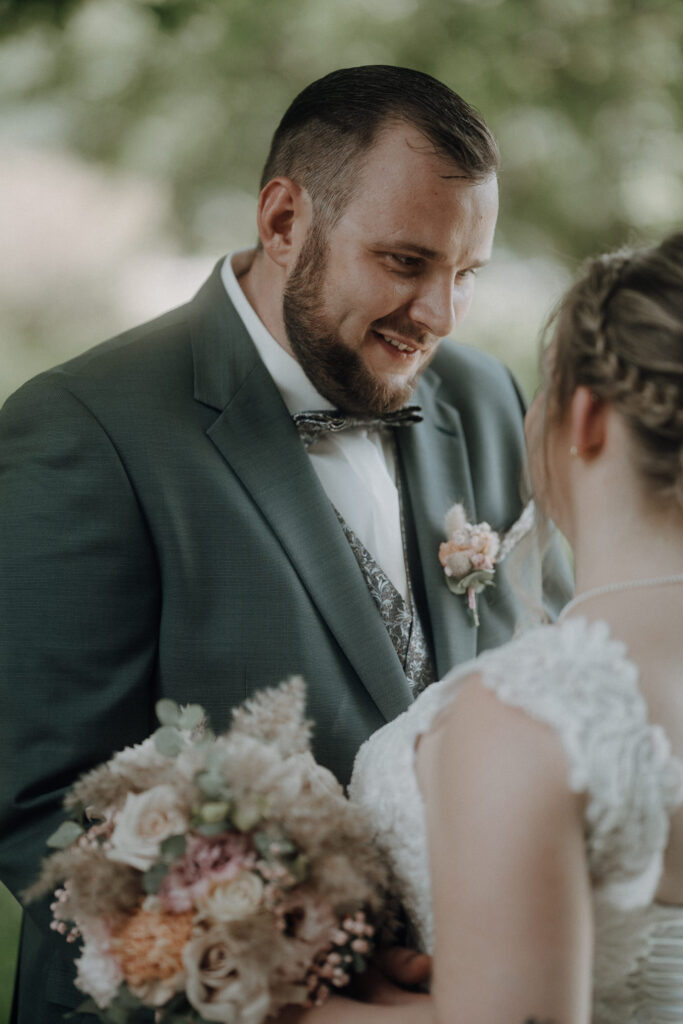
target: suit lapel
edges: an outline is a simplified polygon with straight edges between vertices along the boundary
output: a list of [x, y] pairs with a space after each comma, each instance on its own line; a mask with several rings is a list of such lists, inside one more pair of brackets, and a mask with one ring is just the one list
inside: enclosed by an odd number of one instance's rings
[[195, 370], [195, 398], [221, 411], [207, 433], [267, 521], [327, 625], [383, 715], [389, 720], [406, 708], [411, 699], [408, 684], [389, 637], [329, 501], [317, 477], [279, 393], [224, 290], [217, 269], [191, 307], [190, 319]]
[[436, 398], [437, 377], [427, 370], [413, 396], [422, 407], [425, 417], [423, 423], [396, 431], [401, 468], [408, 490], [431, 625], [437, 671], [440, 678], [457, 663], [468, 660], [476, 655], [477, 635], [464, 599], [456, 596], [447, 588], [438, 556], [439, 545], [445, 538], [443, 521], [447, 510], [455, 502], [463, 502], [469, 515], [476, 515], [473, 487], [461, 421], [457, 410]]

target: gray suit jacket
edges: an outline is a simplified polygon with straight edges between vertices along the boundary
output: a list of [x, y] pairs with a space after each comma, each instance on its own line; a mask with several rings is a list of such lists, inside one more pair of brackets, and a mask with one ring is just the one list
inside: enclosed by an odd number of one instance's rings
[[[192, 302], [32, 380], [8, 401], [0, 417], [0, 780], [0, 877], [17, 893], [34, 879], [45, 839], [60, 818], [60, 800], [77, 775], [152, 731], [154, 702], [161, 696], [204, 704], [217, 731], [227, 726], [231, 708], [257, 689], [299, 672], [308, 681], [308, 711], [315, 723], [315, 754], [345, 782], [356, 750], [369, 734], [403, 710], [411, 700], [406, 678], [342, 530], [297, 435], [282, 399], [222, 287], [218, 268]], [[497, 587], [480, 599], [481, 628], [474, 630], [464, 600], [448, 592], [437, 556], [445, 510], [461, 499], [474, 517], [504, 530], [519, 516], [523, 442], [521, 401], [509, 373], [492, 358], [445, 341], [414, 396], [424, 409], [424, 423], [396, 433], [414, 556], [411, 568], [439, 673], [508, 638], [514, 626], [516, 599], [501, 569]], [[17, 1024], [51, 1024], [79, 1001], [64, 943], [47, 933], [45, 905], [26, 914], [13, 1021]], [[557, 561], [551, 603], [557, 609], [567, 596], [567, 569]]]

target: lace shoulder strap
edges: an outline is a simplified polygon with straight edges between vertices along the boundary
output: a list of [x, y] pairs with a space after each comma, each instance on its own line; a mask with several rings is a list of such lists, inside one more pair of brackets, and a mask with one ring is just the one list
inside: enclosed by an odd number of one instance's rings
[[612, 639], [605, 622], [589, 623], [580, 617], [552, 626], [536, 627], [504, 647], [487, 653], [468, 668], [478, 668], [484, 684], [502, 700], [556, 729], [567, 756], [569, 785], [573, 791], [587, 793], [586, 836], [590, 869], [596, 887], [608, 901], [625, 909], [651, 902], [661, 874], [663, 853], [668, 840], [670, 814], [683, 800], [683, 764], [672, 756], [668, 739], [660, 726], [649, 725], [646, 705], [639, 688], [637, 668], [628, 660], [624, 645]]

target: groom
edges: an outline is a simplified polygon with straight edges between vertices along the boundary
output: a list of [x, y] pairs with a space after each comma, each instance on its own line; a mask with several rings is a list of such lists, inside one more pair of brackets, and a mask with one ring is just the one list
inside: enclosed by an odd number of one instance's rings
[[[0, 417], [0, 752], [3, 792], [0, 820], [0, 876], [17, 894], [35, 878], [45, 839], [60, 821], [60, 801], [77, 776], [154, 729], [154, 702], [161, 696], [204, 705], [216, 730], [227, 726], [231, 708], [256, 690], [298, 672], [307, 678], [317, 757], [346, 781], [358, 746], [369, 734], [407, 707], [414, 694], [453, 665], [509, 638], [518, 608], [503, 566], [479, 603], [480, 627], [475, 629], [464, 599], [448, 591], [437, 556], [444, 514], [454, 501], [463, 501], [471, 517], [505, 531], [519, 516], [523, 450], [522, 403], [509, 373], [489, 356], [440, 340], [455, 330], [469, 308], [476, 273], [490, 258], [497, 211], [497, 147], [480, 116], [445, 86], [418, 72], [388, 66], [338, 71], [306, 88], [287, 111], [272, 141], [258, 208], [259, 247], [221, 262], [193, 301], [32, 380], [8, 401]], [[32, 907], [25, 916], [13, 1017], [14, 1024], [56, 1024], [79, 1000], [66, 945], [49, 931], [45, 907]], [[568, 596], [562, 561], [552, 556], [546, 597], [553, 612]], [[380, 419], [409, 403], [421, 409], [390, 425]], [[353, 419], [325, 424], [320, 410], [342, 410]]]

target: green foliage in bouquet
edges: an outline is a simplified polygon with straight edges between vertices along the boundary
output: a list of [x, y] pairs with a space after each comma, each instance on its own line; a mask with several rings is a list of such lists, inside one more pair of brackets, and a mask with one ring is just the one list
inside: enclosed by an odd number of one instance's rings
[[349, 803], [334, 775], [316, 763], [310, 751], [310, 723], [304, 719], [305, 685], [297, 678], [261, 693], [235, 711], [230, 731], [218, 737], [208, 728], [202, 707], [161, 700], [156, 708], [160, 726], [145, 742], [121, 752], [77, 782], [64, 803], [69, 817], [48, 841], [54, 852], [44, 861], [40, 880], [27, 895], [33, 898], [55, 889], [52, 926], [70, 942], [80, 942], [76, 985], [91, 998], [78, 1011], [92, 1013], [108, 1024], [133, 1024], [152, 1006], [159, 1024], [259, 1024], [285, 1004], [322, 1002], [332, 988], [347, 985], [353, 973], [363, 970], [384, 911], [387, 880], [383, 865], [368, 840], [370, 829], [363, 811]]

